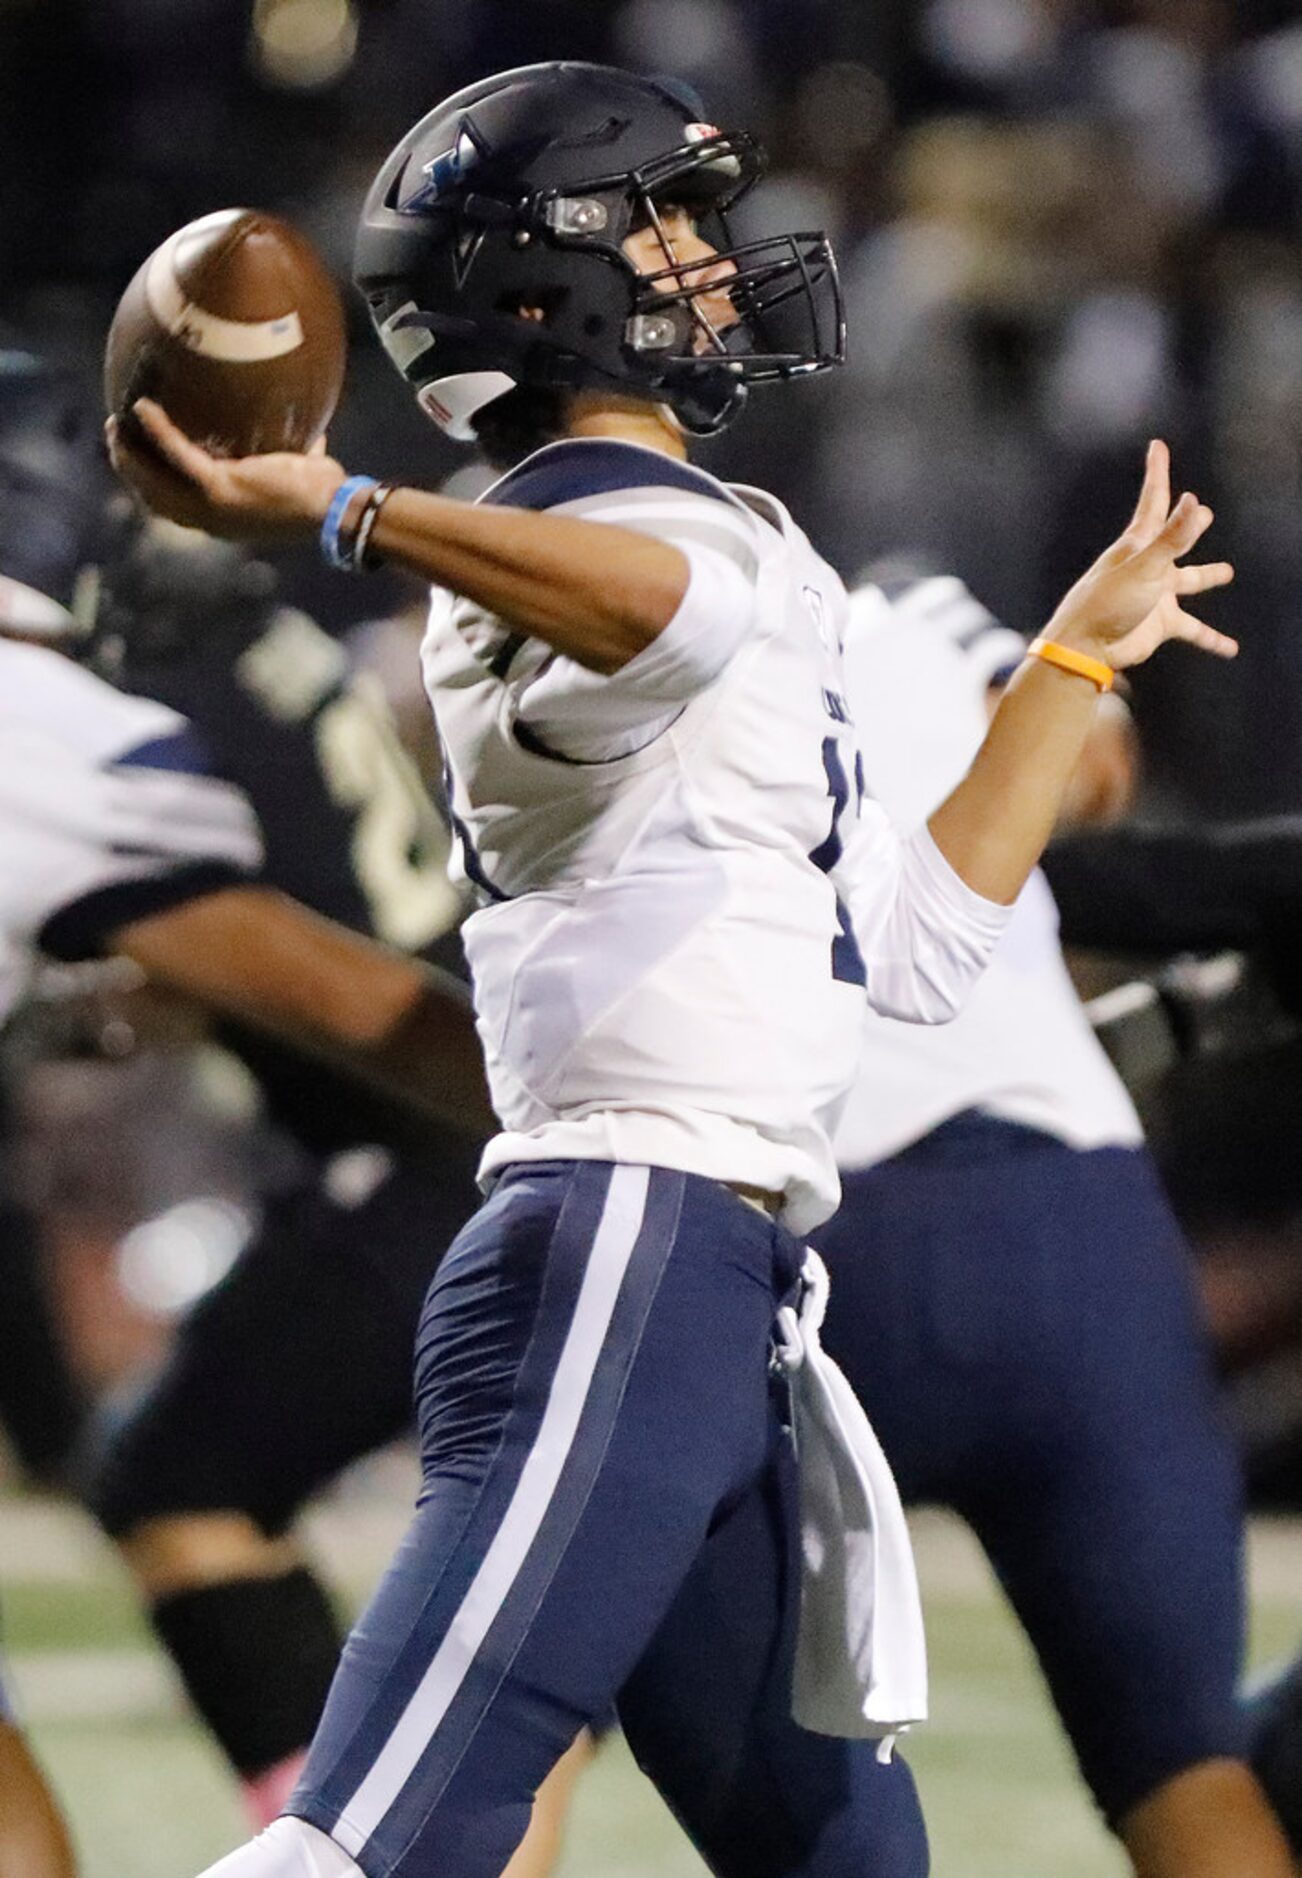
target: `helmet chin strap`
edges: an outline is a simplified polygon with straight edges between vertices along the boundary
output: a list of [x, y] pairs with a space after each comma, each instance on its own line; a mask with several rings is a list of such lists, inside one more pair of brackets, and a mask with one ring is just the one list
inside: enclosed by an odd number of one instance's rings
[[743, 409], [749, 395], [749, 387], [742, 381], [727, 379], [712, 396], [706, 386], [683, 390], [678, 394], [674, 412], [676, 422], [686, 434], [698, 438], [718, 435], [730, 425]]

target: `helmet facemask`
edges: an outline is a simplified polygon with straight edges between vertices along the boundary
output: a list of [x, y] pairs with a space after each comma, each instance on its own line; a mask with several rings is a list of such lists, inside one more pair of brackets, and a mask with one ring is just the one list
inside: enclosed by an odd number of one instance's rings
[[[752, 383], [780, 381], [826, 369], [844, 357], [844, 318], [839, 281], [830, 244], [821, 232], [800, 232], [737, 242], [731, 229], [730, 212], [764, 172], [763, 154], [749, 136], [715, 132], [687, 144], [624, 178], [619, 254], [631, 278], [632, 309], [623, 338], [624, 346], [692, 430], [710, 433], [729, 421]], [[678, 258], [662, 212], [669, 203], [688, 212], [712, 252], [706, 260]], [[622, 249], [630, 228], [646, 225], [656, 232], [666, 265], [652, 272], [638, 271]], [[590, 197], [569, 195], [547, 206], [553, 226], [605, 212], [604, 191]], [[726, 294], [733, 317], [727, 324], [715, 323], [705, 303]]]

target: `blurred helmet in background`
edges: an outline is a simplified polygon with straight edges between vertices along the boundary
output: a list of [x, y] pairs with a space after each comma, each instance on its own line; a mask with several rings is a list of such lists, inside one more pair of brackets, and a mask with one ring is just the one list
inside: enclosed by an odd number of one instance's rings
[[102, 445], [100, 409], [79, 375], [0, 333], [0, 630], [35, 638], [63, 639], [85, 628], [87, 571], [97, 567], [123, 520], [114, 514], [114, 486]]

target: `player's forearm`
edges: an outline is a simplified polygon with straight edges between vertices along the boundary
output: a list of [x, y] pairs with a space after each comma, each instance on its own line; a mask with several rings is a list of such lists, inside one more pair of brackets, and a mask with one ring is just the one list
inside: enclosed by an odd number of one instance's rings
[[1241, 824], [1206, 825], [1166, 829], [1124, 828], [1055, 841], [1045, 858], [1045, 867], [1061, 912], [1063, 937], [1072, 944], [1158, 954], [1254, 947], [1275, 936], [1294, 950], [1302, 924], [1302, 817], [1288, 816]]
[[325, 920], [269, 889], [251, 885], [225, 889], [119, 929], [111, 949], [134, 960], [153, 978], [195, 998], [216, 1014], [239, 1021], [346, 1075], [415, 1116], [483, 1138], [494, 1127], [469, 995], [458, 981]]
[[581, 665], [603, 674], [616, 671], [652, 642], [673, 617], [687, 590], [690, 569], [685, 554], [670, 543], [616, 526], [518, 509], [477, 506], [402, 487], [386, 499], [370, 543], [384, 559], [466, 597], [520, 631], [542, 640]]
[[1092, 681], [1029, 658], [1010, 681], [984, 741], [967, 775], [929, 820], [929, 831], [947, 861], [970, 888], [988, 900], [1008, 905], [1016, 898], [1046, 847], [1095, 716], [1099, 694]]
[[[617, 671], [655, 639], [676, 613], [690, 583], [687, 557], [672, 544], [610, 525], [525, 510], [472, 505], [404, 486], [390, 494], [375, 522], [368, 545], [382, 557], [469, 598], [515, 627], [597, 672]], [[177, 429], [160, 407], [144, 398], [131, 407], [154, 449], [138, 449], [117, 419], [109, 419], [109, 450], [114, 466], [156, 514], [228, 539], [284, 544], [311, 540], [321, 528], [345, 479], [344, 466], [320, 452], [278, 454], [234, 460], [214, 458]], [[359, 526], [365, 498], [359, 490], [341, 520], [344, 529]]]
[[415, 1000], [381, 1037], [361, 1051], [349, 1051], [343, 1065], [359, 1069], [379, 1093], [431, 1114], [438, 1121], [448, 1122], [475, 1140], [486, 1140], [499, 1127], [490, 1101], [481, 1048], [469, 999], [451, 996], [443, 981], [425, 983]]

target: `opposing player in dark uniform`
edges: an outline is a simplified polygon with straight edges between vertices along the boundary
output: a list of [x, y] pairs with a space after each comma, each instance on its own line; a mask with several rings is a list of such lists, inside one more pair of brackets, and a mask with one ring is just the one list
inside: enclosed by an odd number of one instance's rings
[[[465, 997], [455, 982], [319, 916], [269, 886], [263, 871], [263, 836], [246, 794], [215, 772], [192, 725], [166, 705], [118, 692], [53, 648], [76, 640], [78, 623], [65, 603], [87, 542], [59, 478], [16, 452], [0, 456], [4, 487], [0, 534], [0, 1021], [21, 1002], [36, 961], [120, 954], [208, 1007], [349, 1080], [354, 1104], [371, 1095], [425, 1127], [431, 1165], [456, 1167], [454, 1147], [435, 1128], [462, 1124], [472, 1136], [488, 1126], [479, 1049]], [[0, 1724], [0, 1777], [8, 1784], [0, 1811], [0, 1858], [24, 1832], [23, 1872], [37, 1870], [30, 1834], [38, 1833], [49, 1872], [66, 1869], [67, 1848], [7, 1712]], [[0, 397], [8, 374], [36, 375], [40, 363], [7, 353], [0, 374]], [[275, 1422], [267, 1419], [255, 1430], [262, 1443]], [[293, 1357], [277, 1352], [284, 1371]]]
[[[1168, 826], [1131, 823], [1109, 830], [1076, 833], [1053, 846], [1045, 869], [1062, 910], [1064, 930], [1078, 944], [1160, 959], [1179, 952], [1244, 951], [1263, 969], [1278, 997], [1294, 1019], [1302, 1008], [1302, 817], [1293, 811], [1239, 822]], [[1244, 1048], [1235, 1027], [1224, 1034], [1234, 1047], [1219, 1049], [1221, 1026], [1185, 1025], [1202, 1045], [1177, 1071], [1174, 1091], [1160, 1119], [1177, 1197], [1194, 1221], [1212, 1228], [1254, 1218], [1271, 1238], [1282, 1223], [1289, 1235], [1302, 1194], [1297, 1138], [1298, 1038], [1285, 1032], [1264, 1037], [1257, 1048]], [[1255, 1766], [1283, 1820], [1296, 1852], [1302, 1857], [1302, 1661], [1301, 1656], [1254, 1691], [1247, 1704]], [[1259, 1481], [1249, 1456], [1249, 1485], [1292, 1507], [1297, 1505], [1302, 1472], [1296, 1436], [1282, 1453], [1272, 1453]]]
[[[396, 1161], [382, 1146], [387, 1120], [292, 1052], [226, 1025], [221, 1033], [256, 1073], [270, 1116], [298, 1147], [294, 1179], [265, 1195], [261, 1231], [231, 1272], [185, 1321], [165, 1369], [109, 1440], [92, 1489], [93, 1506], [136, 1572], [157, 1632], [239, 1776], [255, 1821], [279, 1812], [322, 1707], [341, 1641], [329, 1598], [286, 1532], [305, 1499], [351, 1461], [402, 1434], [412, 1421], [408, 1358], [420, 1305], [438, 1255], [474, 1206], [472, 1146], [454, 1136]], [[437, 947], [459, 912], [447, 878], [444, 827], [395, 735], [384, 700], [349, 675], [344, 649], [302, 613], [279, 603], [270, 570], [223, 544], [154, 523], [102, 569], [91, 658], [123, 687], [177, 707], [202, 736], [209, 763], [242, 787], [256, 810], [264, 844], [263, 878], [319, 912], [413, 952]]]

